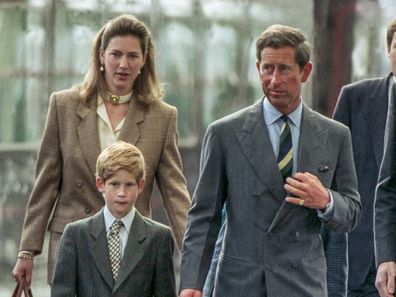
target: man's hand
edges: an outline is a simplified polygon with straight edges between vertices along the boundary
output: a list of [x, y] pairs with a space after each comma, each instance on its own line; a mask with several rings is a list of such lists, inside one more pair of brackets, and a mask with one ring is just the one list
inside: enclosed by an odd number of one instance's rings
[[392, 261], [390, 262], [385, 262], [380, 264], [378, 268], [375, 285], [381, 297], [394, 297], [395, 287], [396, 267], [396, 263]]
[[179, 297], [200, 297], [202, 296], [202, 292], [200, 290], [192, 289], [184, 289], [180, 292]]
[[17, 262], [12, 272], [12, 274], [15, 279], [18, 283], [24, 278], [28, 287], [32, 286], [31, 285], [32, 279], [33, 263], [33, 259], [18, 258]]
[[318, 178], [314, 175], [308, 172], [302, 173], [297, 173], [292, 177], [288, 177], [284, 186], [287, 192], [292, 194], [296, 196], [296, 197], [287, 196], [286, 201], [293, 204], [302, 206], [314, 209], [325, 209], [330, 201], [330, 195], [328, 191], [322, 184]]

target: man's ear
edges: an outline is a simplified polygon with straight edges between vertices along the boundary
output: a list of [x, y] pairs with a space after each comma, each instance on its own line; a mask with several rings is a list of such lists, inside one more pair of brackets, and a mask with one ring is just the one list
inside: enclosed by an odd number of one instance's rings
[[312, 71], [313, 67], [313, 64], [310, 62], [309, 62], [303, 67], [302, 71], [303, 73], [302, 78], [302, 82], [306, 82], [308, 80], [309, 76]]
[[104, 178], [98, 177], [96, 179], [96, 186], [99, 192], [103, 193], [104, 192], [104, 188], [105, 182], [103, 179]]

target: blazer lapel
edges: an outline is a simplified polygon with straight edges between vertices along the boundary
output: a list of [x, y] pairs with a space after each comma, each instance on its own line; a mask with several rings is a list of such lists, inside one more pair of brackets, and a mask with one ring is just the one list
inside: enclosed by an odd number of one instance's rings
[[[297, 172], [309, 172], [316, 175], [322, 166], [326, 166], [327, 164], [323, 164], [319, 161], [323, 159], [323, 154], [325, 154], [328, 135], [328, 131], [320, 126], [320, 124], [316, 117], [318, 116], [308, 107], [304, 103], [300, 132]], [[267, 232], [269, 232], [292, 210], [298, 207], [287, 202], [283, 198], [283, 203], [273, 220]]]
[[96, 108], [97, 104], [95, 98], [91, 98], [84, 102], [80, 103], [77, 109], [77, 113], [81, 120], [81, 121], [77, 128], [81, 150], [91, 171], [94, 177], [95, 172], [96, 160], [101, 151], [100, 146], [97, 119], [97, 115]]
[[382, 160], [384, 145], [384, 136], [385, 132], [386, 116], [388, 108], [389, 98], [388, 99], [389, 93], [389, 84], [392, 74], [387, 77], [382, 79], [380, 82], [370, 95], [369, 99], [370, 113], [372, 117], [371, 123], [369, 126], [371, 138], [371, 142], [374, 147], [374, 151], [377, 165], [380, 166]]
[[241, 130], [236, 130], [236, 135], [245, 156], [256, 173], [263, 181], [271, 193], [281, 202], [286, 198], [286, 192], [283, 187], [283, 179], [280, 173], [266, 126], [264, 120], [263, 115], [262, 100], [259, 100], [249, 111], [243, 126]]
[[328, 130], [322, 128], [318, 119], [318, 115], [305, 105], [304, 104], [303, 110], [301, 126], [300, 133], [300, 138], [298, 158], [298, 164], [297, 169], [299, 172], [303, 172], [307, 171], [311, 173], [316, 175], [318, 171], [320, 166], [324, 166], [328, 164], [318, 164], [319, 160], [323, 159], [322, 155], [326, 152], [327, 148]]
[[113, 293], [117, 290], [124, 281], [126, 281], [131, 272], [136, 266], [144, 255], [145, 251], [141, 244], [145, 240], [147, 235], [145, 223], [143, 217], [136, 211], [135, 215], [130, 231], [127, 244], [125, 248], [123, 257], [121, 263], [118, 278], [114, 284]]
[[108, 286], [112, 288], [114, 283], [112, 274], [110, 261], [108, 253], [107, 238], [106, 233], [103, 213], [103, 209], [93, 216], [92, 226], [91, 231], [91, 235], [93, 239], [93, 245], [92, 243], [91, 253], [95, 262], [97, 268], [99, 272], [102, 276]]
[[144, 107], [139, 104], [136, 99], [132, 99], [127, 113], [123, 127], [120, 132], [119, 139], [130, 143], [136, 145], [140, 137], [141, 133], [139, 126], [144, 120], [145, 115], [145, 111]]

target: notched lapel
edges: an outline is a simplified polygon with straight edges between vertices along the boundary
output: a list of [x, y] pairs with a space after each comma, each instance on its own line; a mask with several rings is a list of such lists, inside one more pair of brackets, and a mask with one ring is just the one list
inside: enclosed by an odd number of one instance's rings
[[146, 228], [143, 217], [137, 212], [136, 213], [130, 231], [127, 244], [125, 248], [118, 276], [118, 278], [114, 284], [113, 293], [117, 290], [124, 281], [126, 281], [131, 272], [136, 266], [139, 262], [145, 253], [144, 249], [141, 244], [146, 239], [147, 233]]
[[91, 253], [95, 262], [96, 267], [108, 286], [112, 288], [114, 283], [112, 274], [110, 261], [108, 253], [107, 239], [103, 214], [103, 208], [100, 212], [94, 215], [92, 225], [91, 233], [93, 244], [92, 243]]
[[371, 120], [367, 119], [368, 122], [370, 122], [369, 129], [374, 150], [376, 162], [379, 168], [381, 163], [383, 154], [384, 146], [384, 138], [386, 121], [389, 102], [388, 93], [389, 87], [389, 83], [392, 78], [392, 74], [386, 78], [382, 79], [375, 89], [370, 95], [368, 104], [370, 112], [368, 114], [371, 118]]
[[250, 164], [272, 194], [281, 202], [286, 198], [286, 192], [283, 187], [284, 185], [283, 180], [279, 171], [276, 159], [273, 150], [267, 129], [264, 122], [262, 106], [262, 100], [261, 100], [255, 104], [249, 112], [241, 130], [236, 130], [235, 133], [245, 156], [249, 161]]
[[145, 117], [145, 112], [144, 107], [137, 103], [136, 99], [132, 99], [125, 119], [124, 125], [120, 132], [119, 139], [130, 143], [136, 145], [140, 137], [141, 133], [144, 133], [140, 129], [139, 124], [143, 122]]
[[77, 109], [77, 113], [81, 120], [80, 124], [77, 128], [81, 150], [84, 157], [92, 173], [94, 178], [95, 174], [95, 170], [96, 162], [97, 158], [101, 151], [100, 147], [97, 120], [96, 105], [97, 107], [96, 101], [92, 98], [80, 103]]

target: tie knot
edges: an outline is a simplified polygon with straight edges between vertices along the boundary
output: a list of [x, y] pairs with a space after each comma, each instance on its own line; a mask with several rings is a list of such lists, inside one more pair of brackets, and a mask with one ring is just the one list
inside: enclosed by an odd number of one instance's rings
[[120, 228], [123, 226], [123, 222], [120, 220], [115, 220], [112, 224], [110, 228], [111, 230], [112, 231], [116, 233], [119, 233]]
[[288, 117], [287, 115], [283, 115], [279, 118], [281, 118], [283, 122], [287, 123]]

